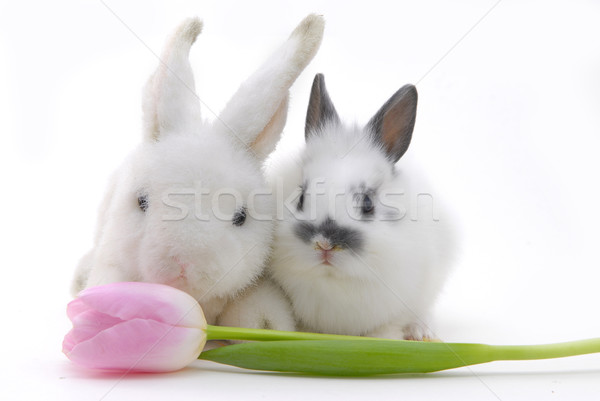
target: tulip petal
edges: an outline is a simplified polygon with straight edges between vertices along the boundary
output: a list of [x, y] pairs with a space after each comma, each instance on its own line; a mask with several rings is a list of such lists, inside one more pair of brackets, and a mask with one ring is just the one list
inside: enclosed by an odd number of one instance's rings
[[[152, 283], [132, 282], [119, 282], [85, 289], [78, 295], [78, 299], [88, 307], [108, 315], [124, 320], [128, 320], [136, 318], [153, 320], [173, 326], [205, 328], [206, 321], [198, 302], [187, 293], [170, 286]], [[80, 313], [81, 305], [76, 304], [73, 308], [73, 314]]]
[[122, 322], [102, 331], [95, 336], [85, 341], [75, 344], [66, 355], [74, 362], [82, 366], [94, 369], [101, 369], [117, 371], [146, 372], [162, 372], [178, 370], [186, 366], [198, 357], [206, 341], [206, 332], [200, 328], [177, 327], [152, 320], [133, 319]]
[[67, 315], [72, 322], [74, 318], [75, 318], [81, 313], [82, 313], [91, 309], [91, 308], [80, 299], [78, 298], [75, 299], [68, 303], [67, 308]]
[[72, 330], [68, 332], [65, 336], [63, 340], [62, 347], [62, 352], [66, 355], [68, 355], [72, 350], [77, 343], [72, 334], [73, 328]]
[[83, 309], [72, 317], [73, 327], [69, 333], [65, 337], [63, 344], [63, 352], [70, 352], [74, 345], [87, 340], [93, 337], [102, 331], [122, 322], [123, 320], [108, 315], [89, 308]]

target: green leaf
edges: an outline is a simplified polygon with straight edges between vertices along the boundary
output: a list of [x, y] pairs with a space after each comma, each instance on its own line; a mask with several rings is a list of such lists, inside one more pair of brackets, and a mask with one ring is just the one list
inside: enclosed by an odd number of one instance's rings
[[346, 340], [304, 341], [275, 341], [238, 344], [215, 349], [202, 353], [200, 358], [239, 367], [258, 370], [305, 373], [322, 375], [355, 376], [400, 373], [424, 373], [491, 361], [489, 346], [478, 344], [459, 344], [429, 343], [413, 341]]

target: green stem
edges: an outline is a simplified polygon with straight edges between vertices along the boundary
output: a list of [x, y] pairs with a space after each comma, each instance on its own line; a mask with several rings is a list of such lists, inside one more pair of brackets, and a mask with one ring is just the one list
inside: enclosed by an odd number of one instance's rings
[[491, 346], [492, 358], [495, 360], [522, 360], [545, 359], [565, 357], [600, 352], [600, 337], [594, 339], [590, 339], [575, 341], [550, 344], [536, 345], [518, 345], [514, 346], [502, 345]]
[[[260, 329], [255, 329], [207, 325], [206, 331], [208, 340], [234, 340], [257, 341], [278, 341], [301, 340], [373, 340], [373, 338], [365, 337], [341, 335], [325, 334], [302, 332], [294, 332]], [[393, 340], [384, 340], [388, 342]]]

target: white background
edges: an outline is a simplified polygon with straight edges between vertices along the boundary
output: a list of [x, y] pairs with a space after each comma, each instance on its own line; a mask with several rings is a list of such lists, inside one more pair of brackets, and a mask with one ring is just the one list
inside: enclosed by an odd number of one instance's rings
[[[427, 170], [440, 195], [454, 209], [463, 231], [461, 256], [436, 310], [435, 331], [443, 340], [514, 344], [553, 342], [600, 336], [599, 248], [600, 92], [600, 4], [592, 1], [499, 1], [430, 1], [414, 2], [223, 1], [109, 2], [24, 2], [0, 5], [0, 145], [2, 270], [0, 289], [3, 326], [0, 349], [1, 399], [121, 400], [206, 399], [404, 399], [551, 400], [598, 399], [600, 395], [600, 354], [552, 361], [502, 362], [428, 375], [359, 379], [312, 378], [247, 372], [201, 361], [175, 374], [124, 377], [96, 375], [76, 369], [61, 353], [61, 340], [70, 327], [65, 314], [70, 277], [78, 259], [91, 244], [96, 211], [108, 175], [140, 138], [140, 89], [156, 64], [164, 39], [183, 18], [198, 14], [206, 25], [191, 54], [200, 98], [218, 112], [239, 84], [289, 33], [308, 12], [322, 13], [327, 21], [324, 41], [316, 58], [292, 88], [292, 99], [282, 150], [302, 141], [304, 115], [313, 74], [323, 71], [331, 95], [342, 118], [364, 123], [401, 84], [417, 83], [420, 99], [416, 128], [409, 155]], [[204, 118], [215, 118], [204, 108]]]

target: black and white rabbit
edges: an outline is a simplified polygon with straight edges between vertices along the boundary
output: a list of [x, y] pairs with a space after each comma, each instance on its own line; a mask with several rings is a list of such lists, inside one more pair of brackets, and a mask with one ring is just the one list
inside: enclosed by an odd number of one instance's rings
[[319, 74], [314, 79], [306, 119], [305, 136], [306, 144], [298, 158], [287, 156], [282, 160], [274, 159], [269, 168], [268, 175], [272, 185], [280, 191], [280, 198], [293, 200], [284, 211], [276, 232], [273, 255], [270, 265], [271, 275], [290, 297], [298, 323], [305, 330], [331, 333], [421, 340], [433, 336], [428, 326], [430, 310], [445, 280], [452, 257], [454, 240], [450, 224], [435, 202], [436, 216], [414, 213], [423, 181], [404, 160], [395, 165], [409, 147], [416, 117], [417, 91], [413, 85], [405, 85], [389, 99], [364, 127], [346, 125], [341, 122], [326, 90], [323, 75]]

